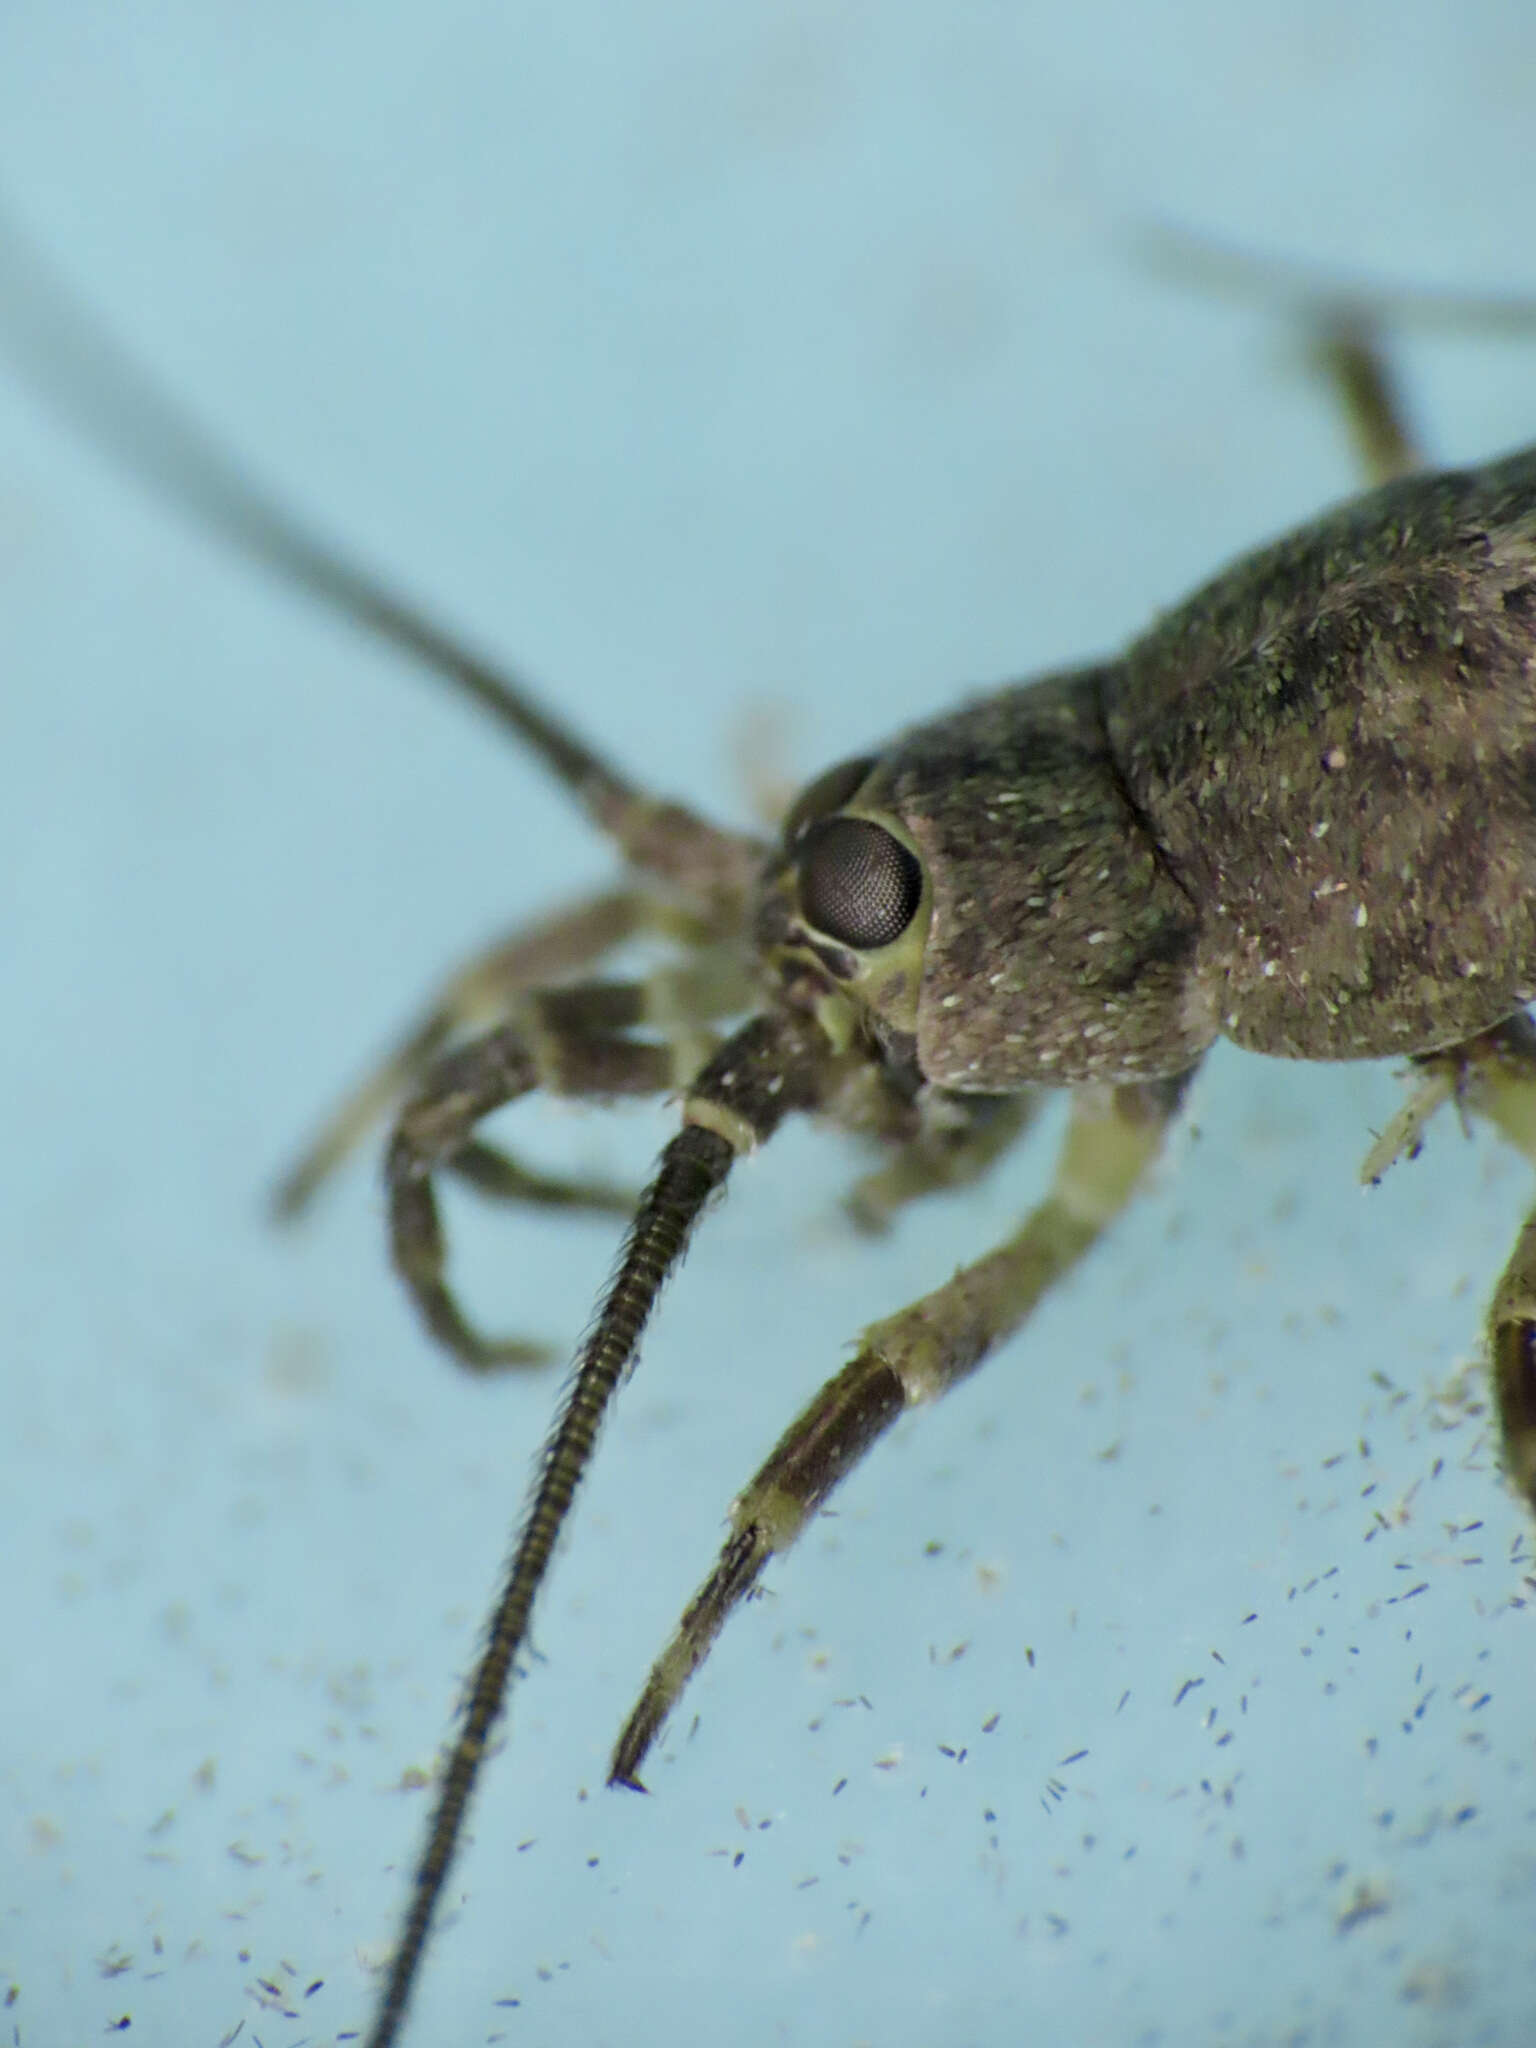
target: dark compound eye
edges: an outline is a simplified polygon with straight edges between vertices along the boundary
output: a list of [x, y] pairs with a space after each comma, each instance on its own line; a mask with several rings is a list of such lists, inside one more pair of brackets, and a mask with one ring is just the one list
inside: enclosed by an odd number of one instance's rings
[[859, 950], [874, 950], [895, 942], [910, 925], [922, 895], [922, 870], [915, 856], [882, 826], [865, 819], [841, 817], [811, 825], [805, 835], [799, 859], [801, 911], [808, 923], [835, 942]]

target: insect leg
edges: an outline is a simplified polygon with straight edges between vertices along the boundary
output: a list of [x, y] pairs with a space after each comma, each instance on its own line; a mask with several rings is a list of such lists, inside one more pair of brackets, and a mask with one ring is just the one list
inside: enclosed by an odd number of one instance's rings
[[507, 936], [458, 970], [391, 1050], [342, 1101], [279, 1180], [272, 1195], [274, 1217], [285, 1222], [302, 1216], [327, 1180], [401, 1098], [419, 1086], [431, 1063], [465, 1030], [488, 1026], [515, 1012], [517, 998], [588, 965], [638, 933], [657, 933], [692, 947], [704, 946], [715, 935], [705, 921], [641, 889], [623, 889], [601, 893]]
[[698, 1669], [731, 1611], [751, 1592], [770, 1557], [788, 1548], [841, 1480], [904, 1410], [938, 1398], [979, 1366], [990, 1351], [1027, 1318], [1046, 1292], [1078, 1262], [1131, 1199], [1154, 1159], [1187, 1083], [1188, 1075], [1162, 1082], [1078, 1095], [1051, 1191], [1010, 1239], [929, 1295], [865, 1330], [858, 1354], [813, 1397], [730, 1510], [731, 1531], [714, 1570], [688, 1607], [618, 1739], [610, 1766], [610, 1782], [639, 1787], [639, 1770], [692, 1674]]
[[[684, 1087], [717, 1048], [719, 1038], [710, 1023], [746, 1009], [758, 991], [744, 971], [738, 947], [707, 948], [683, 965], [662, 968], [641, 981], [618, 984], [595, 983], [526, 993], [512, 1019], [524, 1029], [547, 1091], [569, 1095], [593, 1092], [572, 1085], [563, 1068], [567, 1046], [587, 1032], [608, 1005], [608, 1014], [632, 1013], [633, 1022], [657, 1035], [670, 1053], [671, 1086]], [[538, 1206], [591, 1210], [631, 1217], [639, 1197], [636, 1188], [548, 1175], [530, 1170], [488, 1143], [472, 1138], [441, 1162], [444, 1168], [488, 1198]]]
[[[520, 1339], [489, 1339], [468, 1322], [445, 1278], [447, 1249], [432, 1181], [435, 1171], [452, 1170], [489, 1195], [559, 1206], [633, 1211], [633, 1195], [603, 1183], [572, 1181], [534, 1174], [473, 1135], [481, 1119], [536, 1088], [573, 1097], [596, 1098], [663, 1093], [690, 1080], [715, 1044], [703, 1022], [741, 1008], [747, 994], [737, 957], [717, 953], [644, 982], [588, 982], [524, 995], [517, 1018], [440, 1057], [398, 1118], [386, 1161], [393, 1261], [427, 1327], [461, 1364], [475, 1370], [544, 1362], [547, 1349]], [[659, 1042], [634, 1039], [626, 1033], [646, 1025], [664, 1034]]]
[[981, 1179], [1031, 1126], [1043, 1098], [1039, 1091], [1027, 1090], [1005, 1097], [949, 1097], [931, 1106], [915, 1134], [903, 1142], [888, 1164], [860, 1178], [851, 1191], [846, 1205], [855, 1223], [873, 1233], [887, 1229], [900, 1207], [933, 1193], [964, 1188]]
[[[1523, 1011], [1475, 1039], [1413, 1061], [1419, 1079], [1407, 1102], [1368, 1152], [1361, 1177], [1374, 1182], [1397, 1158], [1417, 1156], [1426, 1124], [1443, 1103], [1454, 1102], [1464, 1118], [1474, 1114], [1484, 1118], [1536, 1165], [1536, 1025]], [[1488, 1340], [1508, 1478], [1526, 1500], [1536, 1508], [1536, 1215], [1534, 1211], [1522, 1230], [1489, 1307]]]
[[274, 1214], [283, 1221], [299, 1217], [338, 1167], [397, 1102], [418, 1085], [430, 1065], [463, 1030], [488, 1026], [508, 1016], [517, 996], [585, 968], [641, 929], [655, 928], [664, 909], [643, 892], [631, 889], [605, 892], [507, 936], [460, 967], [380, 1063], [343, 1100], [280, 1179], [271, 1198]]
[[1363, 316], [1329, 312], [1322, 306], [1310, 316], [1316, 327], [1311, 351], [1314, 364], [1330, 384], [1342, 410], [1358, 464], [1371, 484], [1381, 484], [1425, 468], [1426, 459], [1409, 428], [1400, 388], [1379, 345], [1376, 327]]
[[1418, 1157], [1427, 1125], [1441, 1106], [1454, 1101], [1464, 1120], [1472, 1113], [1486, 1118], [1511, 1143], [1536, 1164], [1536, 1025], [1523, 1011], [1476, 1038], [1412, 1060], [1416, 1080], [1408, 1099], [1369, 1149], [1361, 1169], [1361, 1180], [1375, 1184], [1396, 1161]]
[[1536, 1509], [1536, 1215], [1534, 1211], [1526, 1222], [1496, 1290], [1489, 1312], [1489, 1344], [1507, 1477], [1528, 1504]]
[[1536, 307], [1528, 300], [1486, 297], [1367, 281], [1221, 243], [1165, 221], [1145, 227], [1135, 238], [1142, 259], [1182, 282], [1237, 297], [1270, 303], [1310, 335], [1313, 365], [1328, 379], [1341, 406], [1358, 462], [1370, 483], [1382, 483], [1425, 467], [1424, 457], [1407, 425], [1405, 406], [1378, 342], [1383, 331], [1408, 327], [1522, 333], [1536, 324]]
[[[1489, 1347], [1507, 1477], [1528, 1504], [1536, 1508], [1536, 1214], [1534, 1210], [1522, 1230], [1490, 1304], [1488, 1325]], [[1524, 1155], [1536, 1164], [1536, 1027], [1523, 1012], [1489, 1034], [1438, 1057], [1441, 1063], [1455, 1063], [1455, 1094], [1463, 1109], [1485, 1117]]]

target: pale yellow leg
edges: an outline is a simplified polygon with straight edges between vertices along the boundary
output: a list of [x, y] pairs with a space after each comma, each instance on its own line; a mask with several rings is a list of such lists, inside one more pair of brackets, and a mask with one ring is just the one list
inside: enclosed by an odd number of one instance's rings
[[[1441, 1105], [1452, 1100], [1464, 1116], [1483, 1116], [1520, 1152], [1536, 1165], [1536, 1027], [1524, 1012], [1480, 1037], [1415, 1062], [1420, 1079], [1408, 1102], [1367, 1155], [1362, 1177], [1374, 1182], [1398, 1157], [1415, 1157], [1421, 1148], [1425, 1125]], [[1494, 1295], [1488, 1315], [1488, 1345], [1507, 1476], [1526, 1501], [1536, 1509], [1536, 1214], [1534, 1210], [1521, 1232]]]
[[685, 1686], [703, 1661], [730, 1612], [749, 1594], [771, 1556], [788, 1549], [834, 1488], [900, 1413], [946, 1394], [1025, 1321], [1046, 1292], [1082, 1258], [1137, 1191], [1157, 1153], [1188, 1076], [1167, 1082], [1078, 1095], [1051, 1191], [1006, 1243], [916, 1303], [866, 1329], [856, 1358], [818, 1391], [730, 1510], [731, 1531], [714, 1571], [693, 1600], [653, 1670], [614, 1750], [609, 1781], [638, 1786], [640, 1767]]

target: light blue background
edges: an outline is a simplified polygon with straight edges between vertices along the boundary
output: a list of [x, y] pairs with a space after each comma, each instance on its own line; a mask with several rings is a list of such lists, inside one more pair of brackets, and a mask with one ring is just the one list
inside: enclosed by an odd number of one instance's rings
[[[1166, 286], [1128, 255], [1127, 230], [1154, 213], [1341, 268], [1453, 286], [1535, 287], [1536, 15], [1527, 4], [1084, 5], [214, 6], [11, 1], [0, 17], [0, 191], [83, 290], [297, 504], [510, 658], [638, 775], [738, 820], [752, 713], [772, 714], [792, 780], [978, 685], [1111, 647], [1230, 554], [1351, 487], [1345, 444], [1273, 319]], [[857, 1328], [1002, 1234], [1047, 1165], [1049, 1133], [983, 1192], [913, 1214], [884, 1246], [854, 1240], [836, 1206], [856, 1162], [839, 1141], [801, 1129], [743, 1172], [676, 1287], [614, 1421], [540, 1615], [538, 1665], [488, 1778], [416, 2009], [413, 2042], [935, 2044], [1518, 2043], [1536, 2012], [1529, 1542], [1497, 1478], [1477, 1373], [1481, 1307], [1531, 1194], [1526, 1168], [1444, 1123], [1420, 1161], [1366, 1197], [1355, 1167], [1399, 1097], [1390, 1072], [1297, 1070], [1219, 1052], [1154, 1196], [1037, 1325], [946, 1407], [898, 1430], [720, 1646], [639, 1800], [600, 1790], [607, 1746], [751, 1466]], [[552, 1381], [467, 1385], [420, 1338], [385, 1270], [375, 1166], [357, 1166], [302, 1235], [267, 1230], [261, 1192], [311, 1118], [446, 968], [497, 929], [607, 874], [605, 851], [484, 721], [165, 514], [0, 375], [0, 899], [5, 1660], [0, 1665], [0, 1979], [21, 2048], [95, 2042], [124, 2014], [141, 2043], [324, 2042], [362, 2024], [426, 1811], [402, 1775], [431, 1765], [546, 1424]], [[611, 1232], [456, 1208], [466, 1287], [510, 1323], [572, 1339], [608, 1266]], [[1474, 460], [1536, 431], [1531, 345], [1414, 338], [1401, 355], [1432, 446]], [[544, 1156], [641, 1174], [669, 1119], [526, 1108], [514, 1128]], [[1384, 1910], [1339, 1931], [1363, 1885]]]

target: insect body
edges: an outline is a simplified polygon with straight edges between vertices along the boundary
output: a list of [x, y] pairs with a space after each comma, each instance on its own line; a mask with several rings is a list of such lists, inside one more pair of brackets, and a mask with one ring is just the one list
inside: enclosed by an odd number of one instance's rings
[[[821, 776], [792, 809], [780, 846], [761, 854], [673, 819], [640, 864], [691, 896], [706, 960], [737, 935], [739, 975], [705, 977], [723, 1007], [752, 994], [753, 1013], [688, 1080], [682, 1122], [639, 1212], [546, 1454], [458, 1737], [375, 2039], [392, 2038], [482, 1751], [602, 1408], [628, 1367], [659, 1286], [732, 1162], [798, 1109], [876, 1131], [897, 1149], [888, 1202], [984, 1167], [1019, 1123], [1031, 1088], [1064, 1083], [1079, 1092], [1053, 1191], [1003, 1246], [865, 1333], [855, 1358], [815, 1396], [735, 1503], [723, 1552], [658, 1661], [613, 1753], [611, 1779], [633, 1785], [662, 1723], [730, 1612], [898, 1414], [947, 1392], [1020, 1322], [1135, 1192], [1198, 1059], [1218, 1036], [1270, 1054], [1323, 1060], [1408, 1055], [1425, 1078], [1398, 1139], [1407, 1147], [1439, 1097], [1452, 1090], [1531, 1149], [1536, 1039], [1523, 1008], [1536, 992], [1536, 449], [1475, 472], [1398, 479], [1230, 569], [1114, 662], [999, 692]], [[664, 1046], [628, 1035], [646, 1016], [645, 992], [593, 982], [521, 1003], [522, 1016], [446, 1058], [401, 1115], [391, 1156], [395, 1257], [430, 1325], [474, 1365], [495, 1356], [448, 1294], [429, 1176], [472, 1155], [476, 1120], [537, 1081], [582, 1093], [663, 1087], [674, 1077]], [[1522, 1238], [1494, 1306], [1493, 1333], [1507, 1461], [1529, 1497], [1536, 1496], [1535, 1225]], [[632, 858], [655, 816], [633, 798], [617, 817]]]
[[[618, 846], [632, 879], [501, 943], [455, 978], [386, 1066], [334, 1118], [282, 1185], [279, 1208], [294, 1214], [382, 1109], [402, 1099], [387, 1164], [393, 1258], [429, 1328], [470, 1368], [529, 1362], [538, 1348], [480, 1333], [450, 1287], [433, 1180], [449, 1170], [494, 1196], [612, 1209], [614, 1189], [531, 1174], [477, 1135], [490, 1112], [538, 1087], [591, 1098], [682, 1090], [682, 1121], [639, 1205], [551, 1433], [450, 1752], [404, 1925], [368, 2041], [384, 2048], [398, 2035], [470, 1798], [561, 1529], [609, 1401], [628, 1370], [660, 1289], [735, 1159], [808, 1111], [878, 1140], [890, 1156], [857, 1192], [866, 1218], [985, 1171], [1025, 1125], [1040, 1087], [1070, 1087], [1073, 1108], [1051, 1190], [1004, 1242], [929, 1294], [865, 1330], [853, 1359], [814, 1396], [734, 1503], [722, 1552], [657, 1660], [615, 1748], [610, 1778], [634, 1786], [657, 1733], [727, 1617], [894, 1418], [965, 1378], [1087, 1251], [1140, 1186], [1200, 1056], [1218, 1036], [1269, 1054], [1325, 1061], [1395, 1055], [1413, 1063], [1416, 1091], [1366, 1161], [1371, 1176], [1416, 1144], [1434, 1108], [1452, 1094], [1536, 1158], [1536, 858], [1536, 448], [1465, 474], [1403, 475], [1230, 568], [1113, 661], [999, 691], [823, 775], [802, 794], [773, 845], [641, 792], [509, 679], [331, 551], [260, 494], [38, 276], [37, 297], [71, 333], [66, 400], [135, 467], [242, 548], [428, 663], [515, 730]], [[1506, 1459], [1517, 1486], [1536, 1502], [1536, 1217], [1497, 1288], [1489, 1326]], [[1329, 362], [1383, 474], [1409, 465], [1374, 353], [1355, 334], [1333, 334]], [[645, 930], [675, 942], [681, 964], [645, 982], [589, 978], [618, 944]], [[45, 335], [33, 373], [57, 386], [61, 356]]]

